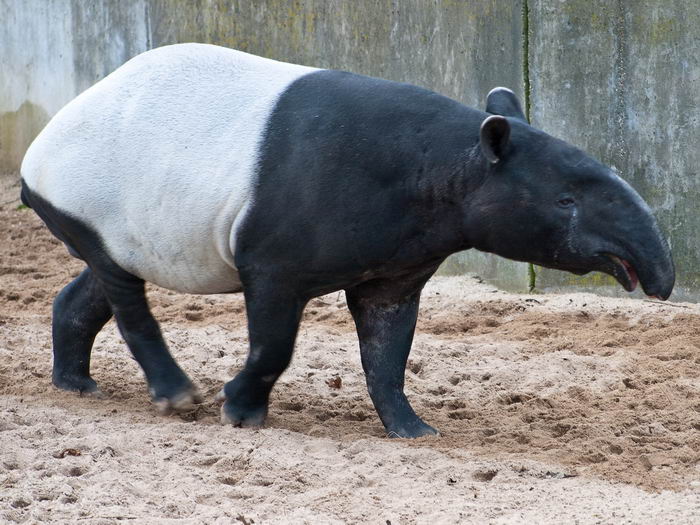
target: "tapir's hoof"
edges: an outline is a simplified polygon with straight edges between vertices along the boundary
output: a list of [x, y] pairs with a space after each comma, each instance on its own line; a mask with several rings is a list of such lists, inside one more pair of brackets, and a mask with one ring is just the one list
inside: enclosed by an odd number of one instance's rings
[[216, 399], [218, 402], [225, 401], [221, 407], [221, 423], [225, 425], [232, 425], [236, 427], [249, 428], [259, 428], [263, 427], [267, 414], [267, 403], [259, 407], [246, 407], [238, 406], [232, 401], [227, 399], [223, 390], [217, 394]]
[[392, 438], [417, 438], [427, 436], [439, 436], [440, 434], [436, 429], [419, 420], [418, 421], [407, 425], [390, 429], [387, 429], [387, 437]]
[[202, 403], [202, 397], [194, 386], [190, 386], [189, 388], [170, 397], [164, 397], [154, 398], [153, 402], [161, 415], [167, 415], [175, 411], [184, 411], [192, 409], [196, 405]]
[[54, 374], [52, 378], [53, 385], [60, 389], [77, 393], [82, 397], [91, 397], [97, 399], [103, 399], [106, 397], [98, 387], [96, 382], [89, 376], [65, 375]]

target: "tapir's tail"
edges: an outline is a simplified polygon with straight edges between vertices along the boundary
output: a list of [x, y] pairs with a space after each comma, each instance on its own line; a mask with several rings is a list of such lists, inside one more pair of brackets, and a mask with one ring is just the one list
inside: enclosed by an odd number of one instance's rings
[[82, 259], [82, 258], [72, 244], [60, 224], [56, 219], [56, 212], [52, 205], [32, 191], [22, 179], [21, 184], [21, 192], [20, 197], [23, 204], [32, 209], [44, 222], [53, 235], [66, 245], [69, 254], [77, 258]]

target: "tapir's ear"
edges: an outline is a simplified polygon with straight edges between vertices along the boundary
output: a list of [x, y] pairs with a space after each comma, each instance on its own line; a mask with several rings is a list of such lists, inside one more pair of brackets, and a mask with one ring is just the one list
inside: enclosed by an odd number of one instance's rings
[[510, 89], [503, 87], [496, 87], [488, 93], [486, 103], [486, 112], [496, 115], [506, 116], [518, 119], [527, 122], [520, 103], [516, 96]]
[[494, 115], [485, 119], [481, 125], [480, 132], [480, 140], [481, 148], [485, 157], [492, 163], [497, 163], [503, 156], [507, 147], [510, 135], [510, 125], [508, 121], [504, 116]]

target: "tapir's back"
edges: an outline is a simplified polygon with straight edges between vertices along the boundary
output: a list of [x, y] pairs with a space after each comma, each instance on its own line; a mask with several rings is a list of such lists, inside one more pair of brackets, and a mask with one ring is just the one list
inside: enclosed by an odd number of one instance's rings
[[51, 203], [56, 208], [85, 223], [98, 234], [113, 260], [123, 268], [146, 280], [173, 289], [198, 293], [232, 291], [238, 284], [232, 253], [233, 235], [252, 193], [259, 143], [277, 99], [290, 83], [314, 69], [269, 60], [229, 49], [200, 44], [183, 44], [161, 48], [139, 55], [69, 103], [50, 122], [30, 147], [22, 165], [22, 178], [29, 189]]

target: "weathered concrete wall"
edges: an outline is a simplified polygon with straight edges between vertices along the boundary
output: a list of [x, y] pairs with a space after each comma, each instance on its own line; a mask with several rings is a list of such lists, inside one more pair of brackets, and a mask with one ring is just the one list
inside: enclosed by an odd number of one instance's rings
[[153, 46], [157, 46], [186, 41], [211, 42], [286, 61], [343, 70], [409, 82], [424, 86], [475, 106], [496, 83], [503, 83], [522, 89], [522, 53], [520, 45], [522, 10], [519, 3], [506, 0], [482, 0], [478, 2], [407, 0], [365, 0], [355, 1], [311, 0], [299, 1], [281, 0], [218, 2], [195, 1], [186, 3], [176, 0], [153, 0], [150, 8]]
[[[533, 124], [583, 148], [616, 169], [645, 197], [657, 214], [663, 231], [669, 236], [678, 269], [679, 285], [673, 297], [696, 296], [700, 289], [700, 164], [700, 32], [700, 2], [657, 0], [593, 0], [587, 1], [529, 0], [529, 74], [531, 86], [531, 115]], [[598, 274], [582, 278], [560, 272], [541, 271], [540, 286], [574, 285], [587, 288], [609, 285], [613, 281]]]
[[[620, 170], [652, 204], [672, 242], [682, 290], [700, 292], [700, 214], [697, 210], [700, 182], [697, 178], [700, 107], [698, 48], [700, 4], [683, 0], [517, 0], [39, 0], [0, 0], [0, 172], [15, 176], [25, 149], [47, 120], [67, 101], [134, 55], [152, 47], [187, 41], [211, 42], [282, 60], [347, 70], [419, 84], [475, 106], [482, 106], [487, 92], [495, 85], [509, 86], [524, 99], [529, 95], [529, 109], [534, 124], [583, 148]], [[449, 259], [443, 272], [474, 271], [502, 286], [522, 290], [527, 287], [526, 265], [484, 254], [468, 252]], [[537, 278], [540, 289], [574, 285], [609, 292], [620, 289], [600, 275], [579, 279], [564, 273], [541, 270]]]
[[49, 119], [67, 102], [133, 56], [149, 48], [145, 0], [121, 2], [117, 0], [89, 2], [78, 0], [0, 0], [0, 174], [16, 174], [25, 150]]
[[93, 0], [0, 0], [0, 70], [0, 115], [3, 131], [0, 146], [0, 173], [16, 172], [24, 150], [41, 127], [61, 106], [134, 55], [152, 47], [190, 41], [214, 43], [281, 60], [346, 70], [416, 83], [476, 106], [496, 83], [510, 86], [522, 92], [521, 4], [507, 0], [483, 0], [478, 2], [406, 0], [262, 0], [258, 1], [240, 0]]

